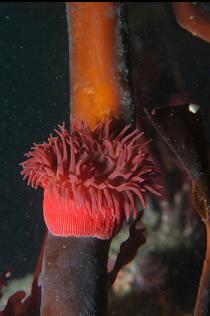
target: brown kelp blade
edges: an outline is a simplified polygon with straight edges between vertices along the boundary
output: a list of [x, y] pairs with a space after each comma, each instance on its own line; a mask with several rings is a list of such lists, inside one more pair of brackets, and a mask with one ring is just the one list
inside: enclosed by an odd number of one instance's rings
[[182, 105], [173, 107], [161, 108], [157, 109], [150, 114], [146, 109], [145, 111], [148, 117], [157, 131], [160, 135], [166, 142], [184, 166], [188, 173], [194, 181], [203, 181], [208, 173], [208, 153], [204, 133], [199, 110], [195, 113], [191, 112], [188, 105]]

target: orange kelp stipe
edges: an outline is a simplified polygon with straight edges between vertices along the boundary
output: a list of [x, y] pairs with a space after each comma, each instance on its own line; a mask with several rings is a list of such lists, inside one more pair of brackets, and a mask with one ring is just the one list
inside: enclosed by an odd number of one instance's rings
[[115, 116], [118, 117], [120, 113], [120, 107], [124, 92], [121, 86], [121, 69], [123, 65], [121, 63], [120, 39], [119, 32], [120, 28], [119, 23], [121, 3], [111, 2], [68, 2], [67, 7], [69, 19], [70, 47], [70, 69], [71, 91], [71, 107], [72, 115], [78, 119], [83, 120], [91, 127], [95, 127], [99, 122], [104, 121], [105, 117]]

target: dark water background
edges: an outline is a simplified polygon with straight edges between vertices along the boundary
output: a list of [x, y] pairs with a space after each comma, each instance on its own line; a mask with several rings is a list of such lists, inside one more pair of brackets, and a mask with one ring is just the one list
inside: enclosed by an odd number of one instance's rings
[[42, 194], [41, 190], [34, 191], [21, 180], [19, 163], [24, 160], [23, 154], [29, 150], [33, 142], [43, 142], [58, 124], [64, 121], [69, 121], [68, 44], [67, 26], [64, 3], [10, 3], [0, 3], [0, 130], [0, 250], [0, 272], [11, 266], [14, 270], [14, 275], [25, 275], [25, 273], [33, 270], [36, 261], [44, 231], [44, 226], [42, 216]]

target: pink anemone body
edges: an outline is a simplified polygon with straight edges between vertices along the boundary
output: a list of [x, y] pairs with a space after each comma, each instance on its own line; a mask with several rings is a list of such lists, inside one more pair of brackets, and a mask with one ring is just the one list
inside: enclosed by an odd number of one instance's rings
[[45, 222], [50, 232], [55, 236], [95, 237], [102, 239], [112, 238], [119, 230], [125, 218], [129, 220], [130, 216], [136, 217], [138, 210], [138, 200], [145, 208], [145, 195], [148, 191], [160, 196], [161, 185], [157, 184], [158, 178], [157, 169], [149, 153], [144, 150], [148, 142], [143, 141], [143, 134], [136, 130], [130, 131], [130, 126], [126, 126], [120, 133], [114, 133], [112, 121], [107, 121], [100, 124], [92, 131], [84, 122], [73, 121], [72, 132], [68, 132], [64, 125], [59, 126], [59, 130], [56, 130], [57, 136], [50, 136], [47, 143], [41, 144], [34, 144], [30, 152], [26, 154], [27, 160], [22, 163], [23, 170], [22, 175], [34, 189], [40, 186], [44, 189], [44, 201], [43, 205]]

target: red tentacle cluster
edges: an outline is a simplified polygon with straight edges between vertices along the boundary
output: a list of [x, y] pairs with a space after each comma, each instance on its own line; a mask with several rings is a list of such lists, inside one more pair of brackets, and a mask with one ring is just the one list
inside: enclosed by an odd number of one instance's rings
[[128, 220], [132, 213], [135, 218], [138, 210], [137, 201], [141, 201], [142, 206], [145, 206], [145, 193], [149, 191], [160, 196], [160, 187], [157, 183], [157, 172], [150, 155], [144, 150], [146, 143], [142, 141], [144, 135], [137, 130], [129, 132], [130, 126], [126, 126], [119, 134], [114, 134], [111, 120], [102, 123], [92, 130], [83, 122], [74, 121], [71, 133], [67, 131], [64, 125], [58, 128], [56, 137], [49, 136], [48, 143], [40, 144], [35, 144], [31, 151], [26, 154], [27, 160], [22, 163], [24, 179], [28, 179], [28, 183], [36, 188], [40, 186], [45, 189], [44, 210], [46, 224], [53, 234], [64, 236], [94, 236], [104, 239], [112, 237], [118, 230], [122, 223], [124, 216]]

